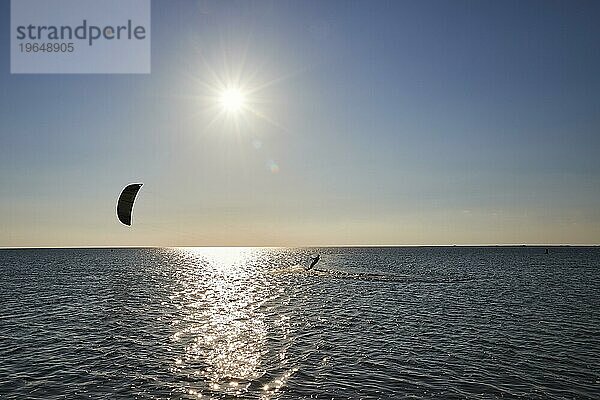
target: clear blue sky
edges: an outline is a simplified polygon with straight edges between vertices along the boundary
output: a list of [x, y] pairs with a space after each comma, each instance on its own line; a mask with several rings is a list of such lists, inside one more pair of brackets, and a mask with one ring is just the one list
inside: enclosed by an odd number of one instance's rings
[[[10, 2], [0, 2], [4, 27], [0, 40], [0, 246], [181, 245], [248, 245], [600, 243], [600, 3], [596, 1], [297, 1], [153, 1], [152, 6], [152, 73], [148, 75], [11, 75], [9, 53]], [[247, 109], [234, 116], [222, 114], [213, 98], [218, 79], [227, 85], [253, 89], [247, 96]], [[119, 224], [114, 214], [115, 201], [123, 185], [143, 181], [131, 229]]]

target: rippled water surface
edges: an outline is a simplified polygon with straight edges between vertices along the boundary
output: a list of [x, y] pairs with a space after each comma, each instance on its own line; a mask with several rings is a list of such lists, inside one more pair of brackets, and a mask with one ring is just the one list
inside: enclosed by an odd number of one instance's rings
[[[548, 255], [540, 248], [454, 248], [337, 248], [313, 249], [253, 248], [108, 249], [60, 249], [0, 250], [0, 399], [123, 398], [375, 399], [410, 398], [600, 398], [600, 248], [551, 248]], [[322, 253], [316, 270], [305, 272], [310, 255]]]

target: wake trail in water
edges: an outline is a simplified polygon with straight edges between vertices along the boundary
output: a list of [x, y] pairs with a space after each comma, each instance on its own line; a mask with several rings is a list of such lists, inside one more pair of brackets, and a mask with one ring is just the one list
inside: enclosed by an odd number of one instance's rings
[[339, 279], [373, 282], [388, 282], [403, 283], [407, 284], [416, 283], [444, 284], [453, 283], [461, 283], [473, 281], [475, 278], [454, 278], [450, 277], [446, 278], [424, 277], [412, 275], [406, 275], [378, 273], [356, 272], [350, 272], [338, 270], [322, 268], [316, 268], [308, 269], [301, 265], [294, 265], [289, 267], [272, 270], [271, 272], [275, 274], [301, 274], [311, 276], [316, 276], [331, 277]]

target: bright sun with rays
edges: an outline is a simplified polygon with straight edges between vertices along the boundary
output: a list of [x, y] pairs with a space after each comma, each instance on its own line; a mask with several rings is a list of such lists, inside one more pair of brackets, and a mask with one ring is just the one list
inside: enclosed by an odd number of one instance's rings
[[227, 88], [220, 94], [219, 98], [219, 102], [223, 108], [227, 113], [237, 113], [241, 111], [245, 106], [245, 97], [241, 90], [237, 88]]
[[224, 73], [210, 67], [206, 62], [206, 70], [201, 79], [197, 79], [200, 94], [193, 96], [198, 102], [199, 117], [205, 119], [207, 128], [217, 124], [216, 130], [220, 132], [234, 131], [238, 134], [249, 131], [255, 128], [257, 123], [266, 123], [277, 129], [283, 129], [278, 123], [267, 115], [268, 105], [273, 103], [272, 98], [264, 95], [269, 93], [269, 87], [282, 80], [282, 78], [277, 78], [271, 81], [264, 81], [257, 79], [258, 72], [252, 70], [247, 73], [243, 73], [242, 69], [229, 66], [229, 62], [223, 69]]

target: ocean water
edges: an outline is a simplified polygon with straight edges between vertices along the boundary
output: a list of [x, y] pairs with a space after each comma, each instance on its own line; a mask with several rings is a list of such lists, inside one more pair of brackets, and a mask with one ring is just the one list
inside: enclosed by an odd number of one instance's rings
[[[600, 399], [600, 248], [552, 247], [547, 255], [542, 248], [521, 247], [507, 248], [424, 247], [420, 248], [187, 248], [143, 249], [50, 249], [0, 250], [0, 399], [170, 399], [226, 398], [263, 399], [342, 399], [463, 398]], [[322, 254], [317, 270], [306, 272], [304, 267], [314, 253]]]

